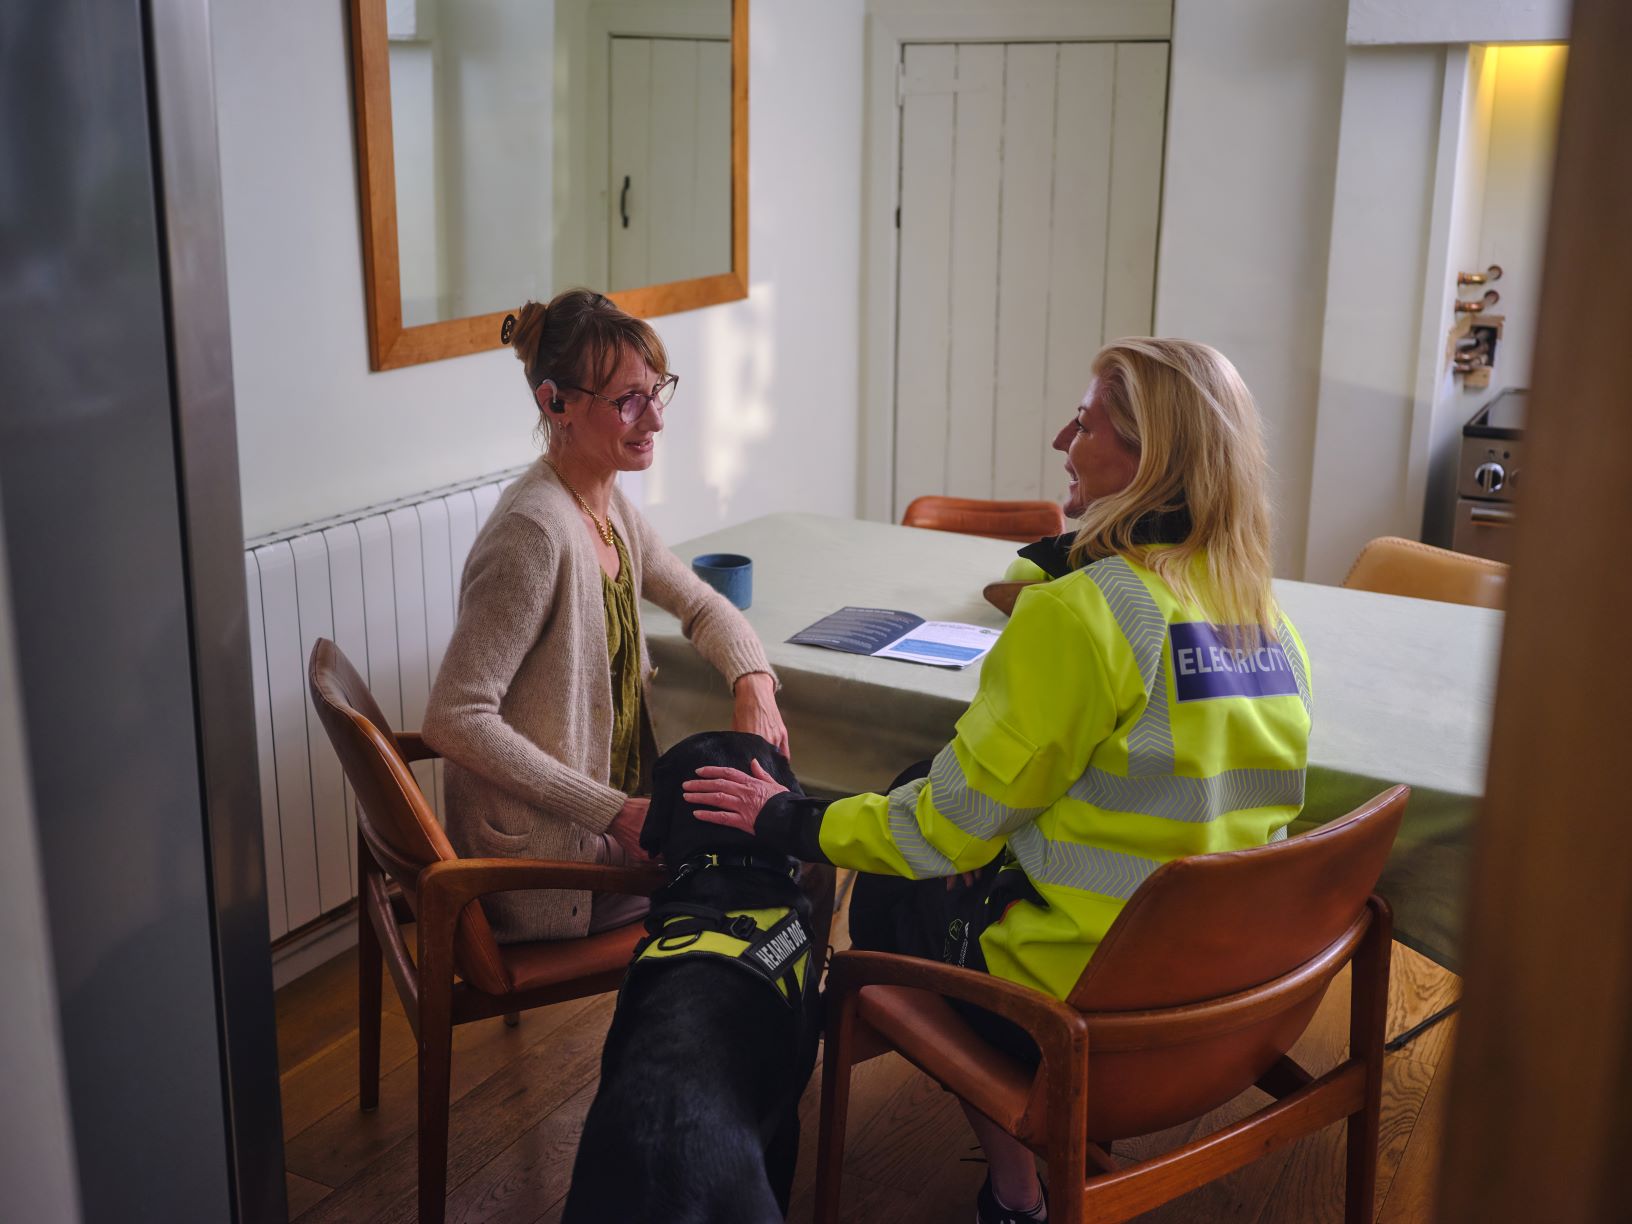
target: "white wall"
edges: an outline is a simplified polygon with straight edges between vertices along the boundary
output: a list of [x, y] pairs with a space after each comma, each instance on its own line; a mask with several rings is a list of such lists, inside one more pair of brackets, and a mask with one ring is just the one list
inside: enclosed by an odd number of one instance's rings
[[0, 1219], [57, 1224], [80, 1219], [77, 1179], [47, 920], [18, 683], [5, 555], [0, 547], [0, 933], [0, 981], [0, 1082], [6, 1085], [6, 1106], [0, 1120]]
[[518, 298], [548, 297], [555, 284], [550, 268], [553, 232], [542, 203], [553, 199], [553, 129], [546, 119], [553, 97], [555, 0], [491, 0], [475, 5], [442, 1], [437, 22], [437, 105], [439, 160], [445, 171], [443, 240], [448, 244], [448, 300], [453, 317], [493, 313], [515, 305]]
[[[246, 533], [252, 536], [515, 465], [532, 458], [534, 415], [518, 362], [504, 350], [377, 374], [368, 371], [345, 7], [328, 0], [215, 0], [213, 20], [234, 369]], [[863, 0], [797, 5], [755, 0], [750, 14], [750, 299], [654, 321], [683, 380], [645, 497], [658, 528], [675, 540], [765, 512], [797, 509], [849, 514], [855, 505], [857, 428], [855, 304], [858, 298]]]
[[1482, 181], [1480, 259], [1501, 264], [1505, 274], [1495, 286], [1502, 293], [1495, 311], [1506, 319], [1490, 392], [1493, 396], [1502, 386], [1529, 386], [1534, 347], [1558, 121], [1568, 48], [1560, 46], [1504, 46], [1488, 52], [1496, 61], [1490, 101], [1488, 164]]
[[1213, 343], [1236, 363], [1262, 410], [1275, 482], [1277, 516], [1276, 573], [1300, 576], [1321, 352], [1321, 333], [1345, 44], [1346, 0], [1179, 0], [1175, 3], [1166, 163], [1156, 299], [1156, 331]]
[[1347, 37], [1354, 44], [1437, 44], [1559, 41], [1568, 38], [1570, 0], [1350, 0]]
[[443, 227], [443, 199], [439, 188], [435, 56], [429, 42], [392, 41], [389, 45], [389, 72], [392, 84], [391, 101], [399, 271], [403, 325], [413, 327], [452, 316], [445, 298], [447, 244], [441, 238]]
[[[1458, 318], [1454, 306], [1464, 290], [1455, 283], [1458, 270], [1482, 271], [1480, 243], [1497, 55], [1492, 48], [1452, 48], [1447, 49], [1445, 95], [1447, 115], [1442, 116], [1442, 134], [1454, 130], [1455, 148], [1436, 153], [1435, 214], [1429, 225], [1445, 227], [1443, 261], [1431, 236], [1427, 277], [1439, 273], [1438, 283], [1425, 285], [1423, 338], [1448, 337]], [[1423, 466], [1422, 540], [1428, 543], [1448, 548], [1453, 538], [1455, 489], [1460, 458], [1462, 425], [1476, 406], [1447, 362], [1443, 345], [1427, 341], [1418, 355], [1417, 413], [1429, 406], [1428, 420], [1417, 420], [1411, 444], [1424, 452], [1407, 457]], [[1450, 195], [1449, 207], [1440, 216], [1445, 191]]]
[[[1397, 535], [1449, 546], [1462, 423], [1505, 386], [1526, 386], [1534, 331], [1543, 234], [1564, 49], [1503, 46], [1485, 51], [1421, 44], [1351, 47], [1346, 69], [1304, 574], [1310, 581], [1339, 582], [1363, 544], [1379, 535]], [[1504, 265], [1495, 312], [1506, 320], [1489, 389], [1464, 388], [1450, 373], [1446, 356], [1458, 270], [1480, 270], [1492, 262]], [[1460, 296], [1477, 297], [1484, 289], [1468, 287]]]
[[1305, 577], [1318, 582], [1339, 582], [1365, 541], [1380, 535], [1417, 536], [1422, 516], [1421, 492], [1408, 490], [1407, 461], [1412, 442], [1424, 285], [1429, 263], [1429, 222], [1433, 201], [1445, 54], [1439, 46], [1355, 48], [1347, 63], [1328, 273], [1317, 423], [1308, 518]]

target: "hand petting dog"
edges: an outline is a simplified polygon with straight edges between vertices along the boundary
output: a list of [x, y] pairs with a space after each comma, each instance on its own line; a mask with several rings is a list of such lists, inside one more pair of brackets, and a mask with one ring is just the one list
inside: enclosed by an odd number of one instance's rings
[[751, 763], [752, 775], [734, 768], [722, 766], [703, 766], [697, 769], [695, 777], [684, 782], [682, 787], [686, 801], [694, 805], [694, 815], [700, 820], [753, 833], [760, 811], [771, 797], [786, 790], [756, 760]]

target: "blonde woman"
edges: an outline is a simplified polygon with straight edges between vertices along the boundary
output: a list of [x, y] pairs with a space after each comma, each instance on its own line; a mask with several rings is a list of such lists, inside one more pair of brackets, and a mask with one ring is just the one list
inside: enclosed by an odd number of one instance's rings
[[[614, 864], [644, 857], [637, 844], [646, 813], [649, 772], [655, 756], [644, 689], [652, 673], [638, 615], [643, 597], [678, 616], [685, 635], [733, 689], [733, 729], [757, 732], [786, 753], [787, 735], [764, 650], [744, 616], [666, 549], [651, 526], [617, 488], [617, 474], [648, 468], [677, 382], [656, 332], [596, 292], [576, 288], [507, 316], [502, 335], [521, 358], [546, 449], [542, 457], [507, 490], [476, 537], [461, 578], [459, 616], [428, 704], [422, 734], [446, 758], [447, 832], [456, 850], [467, 856], [517, 856]], [[646, 911], [646, 899], [568, 891], [502, 893], [483, 902], [499, 941], [573, 937], [628, 922]]]
[[[1175, 857], [1244, 848], [1279, 838], [1302, 807], [1309, 721], [1308, 658], [1271, 592], [1267, 466], [1255, 404], [1233, 365], [1206, 345], [1177, 340], [1129, 339], [1110, 344], [1095, 357], [1093, 384], [1053, 444], [1066, 455], [1067, 511], [1081, 520], [1068, 551], [1069, 572], [1023, 591], [1006, 630], [985, 662], [976, 698], [957, 724], [956, 737], [935, 759], [899, 777], [890, 791], [829, 802], [793, 797], [766, 777], [707, 767], [685, 788], [703, 817], [749, 830], [803, 858], [858, 869], [849, 925], [855, 947], [923, 956], [986, 971], [1064, 999], [1123, 905], [1155, 867]], [[990, 1163], [976, 1206], [980, 1221], [1029, 1221], [1047, 1218], [1032, 1153], [983, 1116], [965, 1109]], [[1016, 1058], [1036, 1064], [1037, 1049], [1021, 1031], [978, 1009], [963, 1009], [971, 1025]]]

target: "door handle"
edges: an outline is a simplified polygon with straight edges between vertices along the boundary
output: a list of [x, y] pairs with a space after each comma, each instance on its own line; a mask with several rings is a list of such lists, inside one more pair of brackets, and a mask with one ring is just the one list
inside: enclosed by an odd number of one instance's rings
[[631, 176], [625, 175], [623, 181], [622, 188], [620, 194], [620, 212], [623, 229], [629, 228], [628, 197], [631, 185]]
[[1474, 507], [1469, 509], [1471, 523], [1493, 526], [1511, 526], [1516, 521], [1515, 511], [1491, 507]]

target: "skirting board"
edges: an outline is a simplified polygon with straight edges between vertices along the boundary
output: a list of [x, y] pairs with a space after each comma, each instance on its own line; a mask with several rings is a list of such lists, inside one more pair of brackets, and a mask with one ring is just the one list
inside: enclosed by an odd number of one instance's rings
[[357, 942], [357, 919], [355, 905], [344, 908], [312, 924], [307, 928], [275, 944], [272, 949], [273, 983], [277, 990], [352, 948]]

